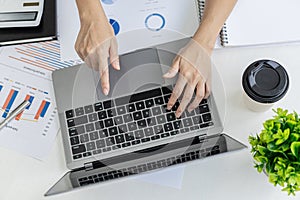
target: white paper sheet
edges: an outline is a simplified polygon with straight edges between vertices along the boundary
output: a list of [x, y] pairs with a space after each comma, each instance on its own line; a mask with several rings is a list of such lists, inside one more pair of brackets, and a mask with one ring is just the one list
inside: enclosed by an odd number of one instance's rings
[[7, 117], [5, 113], [12, 110], [16, 107], [26, 98], [31, 99], [32, 103], [20, 116], [18, 120], [14, 119], [5, 127], [0, 132], [0, 146], [8, 148], [40, 160], [44, 159], [50, 151], [59, 128], [55, 101], [54, 100], [54, 93], [51, 78], [52, 71], [61, 68], [67, 67], [77, 63], [73, 61], [60, 62], [59, 43], [56, 41], [45, 42], [3, 47], [0, 50], [0, 113], [0, 121]]
[[242, 46], [255, 45], [280, 43], [300, 41], [300, 27], [298, 21], [300, 17], [299, 7], [300, 9], [300, 0], [294, 0], [284, 1], [276, 0], [239, 0], [236, 5], [233, 11], [226, 22], [227, 26], [228, 40], [228, 46]]
[[[119, 53], [122, 54], [137, 49], [151, 46], [183, 38], [192, 36], [198, 27], [199, 21], [198, 12], [195, 0], [119, 0], [115, 1], [109, 0], [101, 0], [102, 4], [108, 18], [113, 25], [116, 33], [119, 45]], [[59, 1], [59, 14], [60, 18], [59, 23], [61, 50], [62, 60], [68, 60], [79, 59], [74, 49], [74, 46], [80, 27], [79, 19], [76, 5], [74, 0], [66, 0], [62, 1]]]

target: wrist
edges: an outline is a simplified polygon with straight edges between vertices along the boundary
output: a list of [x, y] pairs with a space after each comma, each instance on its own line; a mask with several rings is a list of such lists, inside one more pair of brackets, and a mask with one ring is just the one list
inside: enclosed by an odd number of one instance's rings
[[94, 21], [95, 20], [99, 20], [103, 22], [107, 21], [106, 16], [99, 0], [76, 0], [76, 2], [78, 10], [81, 23]]

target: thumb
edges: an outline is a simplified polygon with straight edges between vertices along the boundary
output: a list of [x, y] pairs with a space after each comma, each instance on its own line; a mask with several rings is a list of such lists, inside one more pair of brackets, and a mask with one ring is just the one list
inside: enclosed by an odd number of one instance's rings
[[174, 60], [172, 65], [168, 72], [163, 75], [164, 78], [171, 78], [175, 77], [179, 70], [180, 57], [178, 55]]

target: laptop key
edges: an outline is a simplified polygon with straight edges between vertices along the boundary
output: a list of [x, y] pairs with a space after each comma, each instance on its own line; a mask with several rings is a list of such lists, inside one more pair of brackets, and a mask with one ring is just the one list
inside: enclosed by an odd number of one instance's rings
[[134, 136], [133, 132], [129, 132], [131, 133], [126, 133], [125, 135], [125, 139], [126, 141], [130, 141], [134, 140]]
[[164, 99], [166, 105], [168, 103], [171, 96], [171, 94], [167, 95], [166, 96], [165, 94]]
[[95, 130], [95, 128], [93, 123], [89, 124], [86, 124], [85, 127], [87, 132], [90, 132]]
[[77, 136], [73, 137], [70, 138], [71, 145], [76, 145], [80, 143], [79, 141], [79, 137]]
[[134, 131], [134, 135], [136, 139], [140, 139], [144, 137], [145, 136], [143, 130], [136, 130], [138, 131]]
[[106, 146], [111, 146], [115, 144], [115, 140], [114, 137], [110, 137], [105, 139], [106, 143]]
[[73, 136], [83, 134], [81, 133], [85, 133], [85, 129], [83, 125], [82, 126], [74, 127], [70, 128], [69, 131], [69, 136]]
[[98, 140], [96, 141], [96, 145], [98, 149], [102, 148], [106, 146], [105, 144], [105, 140], [103, 139]]
[[79, 126], [77, 125], [86, 124], [88, 121], [87, 116], [85, 115], [77, 118], [67, 120], [68, 127]]
[[173, 106], [171, 110], [173, 111], [177, 111], [178, 108], [180, 104], [177, 100], [176, 102]]
[[152, 118], [148, 118], [146, 119], [148, 126], [152, 126], [156, 125], [156, 121], [155, 117], [150, 117]]
[[137, 109], [137, 110], [141, 110], [145, 108], [145, 105], [143, 101], [139, 101], [141, 102], [136, 102], [135, 105]]
[[99, 113], [98, 111], [98, 116], [99, 120], [106, 119], [107, 117], [106, 111], [100, 111]]
[[154, 135], [154, 131], [152, 127], [147, 127], [149, 128], [145, 128], [144, 131], [144, 132], [146, 136], [150, 136]]
[[162, 114], [161, 108], [159, 107], [154, 107], [153, 109], [152, 107], [152, 112], [154, 116]]
[[129, 131], [133, 131], [137, 129], [137, 125], [133, 122], [129, 122], [131, 123], [128, 123], [128, 129]]
[[116, 125], [120, 125], [124, 123], [122, 116], [116, 116], [118, 117], [114, 117], [114, 124]]
[[122, 146], [124, 148], [132, 145], [131, 144], [130, 142], [126, 142], [128, 143], [123, 143]]
[[158, 105], [163, 105], [164, 103], [164, 102], [162, 97], [158, 97], [154, 99], [155, 104]]
[[204, 128], [215, 125], [212, 123], [214, 122], [207, 122], [209, 123], [200, 124], [200, 128]]
[[91, 105], [86, 106], [84, 108], [85, 114], [89, 114], [93, 112], [93, 106]]
[[123, 124], [118, 126], [119, 132], [120, 133], [124, 133], [128, 132], [128, 130], [126, 124]]
[[88, 115], [89, 122], [93, 122], [98, 120], [98, 117], [97, 113], [92, 113]]
[[200, 105], [199, 107], [200, 113], [205, 113], [209, 112], [209, 109], [208, 104], [203, 104], [205, 105]]
[[95, 149], [96, 149], [96, 145], [95, 142], [90, 142], [86, 144], [87, 151], [91, 151]]
[[141, 140], [142, 142], [143, 143], [150, 141], [150, 138], [144, 138]]
[[133, 113], [133, 117], [135, 121], [136, 119], [136, 121], [142, 119], [142, 115], [141, 111], [136, 111], [138, 112]]
[[154, 126], [154, 132], [155, 134], [159, 134], [163, 132], [163, 126], [161, 125], [156, 125], [158, 126]]
[[155, 135], [151, 137], [151, 140], [155, 140], [160, 139], [160, 135]]
[[136, 145], [141, 143], [141, 141], [139, 140], [135, 140], [131, 142], [132, 145]]
[[124, 143], [125, 140], [123, 135], [118, 135], [114, 137], [116, 138], [115, 139], [117, 144]]
[[166, 121], [166, 119], [164, 115], [161, 115], [156, 117], [158, 125], [159, 124], [164, 124]]
[[72, 118], [75, 116], [74, 110], [69, 110], [65, 112], [65, 114], [67, 119]]
[[114, 102], [112, 100], [108, 100], [108, 101], [103, 102], [103, 105], [104, 109], [108, 109], [114, 106]]
[[168, 113], [166, 116], [168, 122], [176, 120], [176, 117], [174, 112], [170, 112], [172, 113]]
[[165, 124], [164, 125], [164, 131], [167, 132], [174, 130], [173, 129], [172, 123], [167, 123]]
[[100, 149], [96, 149], [98, 150], [94, 150], [93, 153], [92, 151], [93, 155], [102, 153], [102, 150]]
[[82, 107], [78, 107], [80, 108], [76, 108], [75, 111], [76, 116], [79, 116], [84, 115], [84, 108]]
[[192, 126], [192, 122], [191, 118], [186, 118], [182, 120], [184, 127], [187, 127]]
[[105, 121], [104, 119], [104, 124], [106, 128], [113, 126], [114, 124], [112, 119], [106, 119]]
[[143, 128], [147, 126], [146, 121], [147, 120], [142, 119], [144, 120], [141, 120], [137, 121], [137, 124], [139, 128]]
[[108, 129], [109, 135], [112, 136], [119, 134], [118, 133], [117, 127], [112, 127]]
[[202, 117], [204, 122], [208, 122], [212, 120], [211, 114], [209, 113], [205, 113], [207, 114], [203, 114]]
[[154, 100], [153, 99], [149, 99], [145, 101], [145, 104], [146, 108], [149, 108], [154, 106]]
[[147, 109], [142, 111], [143, 115], [143, 118], [147, 118], [151, 116], [150, 109]]
[[112, 108], [113, 109], [108, 109], [107, 111], [107, 115], [108, 117], [112, 117], [117, 116], [116, 109]]
[[74, 160], [82, 158], [82, 154], [76, 154], [78, 155], [74, 155], [73, 158]]
[[97, 113], [97, 111], [102, 111], [103, 110], [103, 106], [101, 102], [94, 104], [94, 109]]
[[133, 103], [131, 104], [130, 104], [126, 106], [127, 108], [127, 112], [133, 112], [137, 109], [135, 109], [135, 105]]
[[100, 138], [104, 138], [108, 137], [108, 130], [106, 129], [102, 129], [104, 130], [100, 130], [99, 133]]
[[124, 115], [123, 116], [124, 122], [127, 123], [133, 121], [133, 117], [132, 114], [126, 114]]
[[171, 86], [166, 86], [168, 87], [162, 87], [162, 91], [164, 95], [169, 94], [173, 93], [172, 92], [172, 90]]
[[82, 153], [86, 151], [86, 148], [84, 144], [79, 145], [73, 146], [72, 147], [72, 154], [77, 154]]
[[194, 124], [201, 124], [202, 122], [201, 116], [194, 116], [192, 119]]
[[178, 129], [182, 128], [182, 124], [180, 120], [175, 121], [173, 123], [174, 129]]
[[84, 135], [80, 135], [80, 142], [83, 143], [89, 142], [89, 138], [88, 134], [82, 134]]
[[95, 122], [95, 129], [98, 130], [105, 128], [104, 127], [104, 122], [102, 121], [97, 121], [99, 122]]
[[200, 105], [205, 104], [207, 103], [207, 99], [202, 99], [202, 102], [201, 100]]
[[92, 153], [90, 152], [85, 152], [84, 154], [83, 152], [83, 157], [88, 157], [92, 155]]
[[117, 107], [117, 111], [118, 115], [122, 115], [126, 113], [125, 106], [119, 106], [121, 107]]
[[95, 131], [90, 133], [89, 134], [90, 140], [95, 140], [99, 139], [99, 136], [97, 131]]
[[179, 130], [181, 134], [182, 133], [187, 133], [191, 130], [188, 128], [183, 128]]

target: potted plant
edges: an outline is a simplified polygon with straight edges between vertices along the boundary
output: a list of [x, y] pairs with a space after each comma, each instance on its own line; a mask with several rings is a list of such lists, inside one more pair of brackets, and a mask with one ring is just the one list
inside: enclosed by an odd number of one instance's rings
[[282, 191], [286, 191], [288, 195], [292, 194], [295, 195], [295, 192], [300, 190], [300, 120], [298, 115], [296, 112], [290, 113], [286, 110], [279, 108], [276, 110], [272, 110], [277, 114], [271, 119], [266, 120], [263, 124], [264, 128], [259, 135], [253, 136], [249, 136], [249, 141], [252, 148], [251, 152], [255, 161], [255, 167], [260, 174], [263, 170], [269, 178], [269, 181], [275, 185], [273, 186], [279, 185], [283, 188]]

